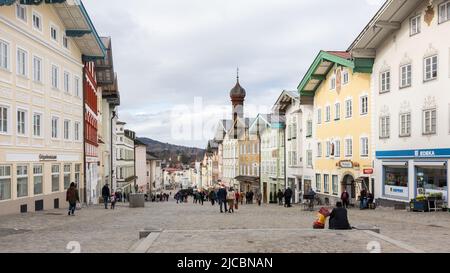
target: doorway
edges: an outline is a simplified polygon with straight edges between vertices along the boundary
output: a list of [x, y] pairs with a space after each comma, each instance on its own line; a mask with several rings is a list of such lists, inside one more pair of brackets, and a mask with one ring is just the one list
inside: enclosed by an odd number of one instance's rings
[[356, 190], [354, 177], [352, 175], [348, 174], [349, 175], [345, 175], [342, 182], [342, 190], [343, 192], [345, 188], [346, 189], [350, 196], [350, 204], [354, 204], [356, 201]]
[[267, 203], [268, 199], [267, 198], [268, 193], [267, 195], [267, 182], [264, 182], [263, 185], [263, 203]]

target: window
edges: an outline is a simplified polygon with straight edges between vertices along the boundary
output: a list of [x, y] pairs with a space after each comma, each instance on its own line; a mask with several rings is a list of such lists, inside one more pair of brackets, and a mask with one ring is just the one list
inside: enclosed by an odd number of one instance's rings
[[63, 35], [63, 47], [67, 49], [69, 48], [69, 41], [67, 37], [68, 36]]
[[27, 75], [27, 52], [21, 49], [17, 49], [17, 73], [18, 75], [26, 77]]
[[410, 34], [411, 36], [417, 34], [421, 32], [421, 15], [414, 17], [410, 19]]
[[410, 87], [412, 82], [412, 68], [411, 64], [407, 64], [400, 67], [400, 73], [401, 77], [400, 82], [400, 86], [401, 88]]
[[330, 157], [331, 153], [331, 143], [332, 142], [328, 141], [326, 143], [326, 157]]
[[42, 82], [42, 61], [40, 58], [36, 57], [34, 57], [33, 60], [33, 80], [36, 82]]
[[308, 150], [307, 153], [307, 166], [311, 168], [313, 166], [312, 163], [312, 150]]
[[68, 93], [70, 92], [70, 74], [68, 72], [64, 72], [64, 90], [67, 94]]
[[34, 113], [33, 116], [33, 136], [39, 137], [43, 136], [41, 134], [41, 130], [42, 114], [36, 113]]
[[51, 166], [51, 170], [52, 186], [52, 192], [56, 192], [59, 191], [60, 183], [60, 165], [59, 165], [56, 164]]
[[32, 22], [33, 20], [33, 25], [34, 29], [39, 30], [37, 31], [42, 31], [42, 17], [36, 13], [34, 12], [33, 11]]
[[17, 133], [21, 135], [25, 135], [26, 133], [26, 112], [22, 110], [18, 110], [17, 113]]
[[28, 196], [28, 166], [26, 165], [18, 165], [17, 168], [17, 197], [24, 197]]
[[58, 89], [59, 81], [58, 83], [59, 72], [59, 68], [57, 66], [53, 65], [52, 66], [52, 72], [51, 76], [52, 80], [52, 86], [54, 89]]
[[346, 100], [346, 118], [351, 118], [352, 116], [352, 100], [350, 99], [348, 100]]
[[34, 191], [34, 195], [38, 195], [43, 193], [43, 165], [34, 165], [33, 168], [33, 179]]
[[70, 121], [68, 120], [64, 120], [64, 138], [65, 140], [69, 140], [70, 136]]
[[307, 133], [306, 137], [311, 137], [312, 135], [313, 124], [312, 120], [308, 120], [307, 123]]
[[64, 189], [68, 189], [70, 185], [71, 181], [70, 183], [71, 173], [71, 164], [65, 164], [64, 167]]
[[369, 142], [367, 137], [362, 137], [360, 140], [360, 151], [361, 157], [368, 157], [369, 151]]
[[436, 134], [436, 113], [437, 115], [436, 109], [428, 109], [430, 110], [425, 110], [423, 113], [423, 122], [424, 126], [423, 130], [423, 134]]
[[381, 88], [380, 93], [390, 92], [390, 71], [386, 71], [386, 72], [381, 73]]
[[321, 157], [322, 155], [322, 143], [318, 142], [320, 143], [317, 143], [317, 157]]
[[75, 77], [74, 80], [74, 93], [76, 97], [80, 97], [80, 79], [77, 77]]
[[390, 117], [388, 116], [382, 116], [380, 119], [380, 138], [389, 138], [390, 136]]
[[6, 200], [11, 199], [11, 166], [5, 165], [0, 165], [0, 200]]
[[332, 194], [334, 195], [338, 195], [338, 177], [337, 175], [333, 175], [332, 178]]
[[27, 21], [27, 18], [26, 7], [22, 5], [18, 4], [16, 6], [16, 14], [17, 18], [25, 22]]
[[439, 23], [443, 23], [450, 20], [450, 1], [447, 1], [439, 6]]
[[316, 174], [316, 191], [319, 192], [321, 191], [321, 185], [322, 187], [321, 182], [321, 176], [320, 174]]
[[74, 139], [75, 141], [79, 141], [80, 139], [80, 124], [79, 122], [75, 122], [74, 125]]
[[321, 124], [322, 120], [322, 113], [321, 109], [318, 109], [317, 112], [317, 123], [320, 124]]
[[353, 146], [352, 139], [346, 139], [345, 142], [345, 156], [347, 157], [351, 157], [353, 153]]
[[0, 106], [0, 133], [4, 133], [4, 134], [8, 133], [8, 120], [9, 108], [5, 106]]
[[75, 164], [75, 172], [74, 176], [75, 178], [75, 182], [77, 186], [80, 185], [81, 179], [80, 181], [81, 175], [80, 177], [81, 169], [81, 164]]
[[368, 113], [368, 96], [364, 96], [360, 98], [360, 114], [363, 115], [367, 115]]
[[9, 44], [1, 40], [0, 41], [0, 68], [7, 70], [9, 70]]
[[58, 41], [58, 37], [57, 32], [58, 32], [56, 28], [57, 27], [51, 26], [50, 30], [51, 32], [51, 38], [56, 42]]
[[330, 106], [326, 106], [326, 122], [330, 122], [331, 118], [331, 108]]
[[343, 85], [344, 85], [348, 84], [349, 80], [349, 74], [347, 70], [344, 70], [343, 74], [342, 78], [343, 76]]
[[438, 74], [437, 69], [438, 58], [436, 54], [435, 56], [428, 57], [424, 59], [424, 81], [428, 81], [436, 79]]
[[58, 138], [58, 133], [59, 135], [58, 128], [59, 118], [57, 117], [52, 117], [52, 138]]
[[411, 136], [411, 113], [402, 113], [404, 114], [400, 114], [400, 137], [406, 137]]
[[336, 76], [333, 76], [331, 79], [330, 85], [330, 89], [333, 90], [336, 88]]
[[329, 176], [328, 174], [324, 174], [324, 193], [329, 193]]
[[340, 140], [336, 140], [335, 142], [335, 146], [334, 149], [335, 147], [334, 156], [336, 157], [340, 157]]
[[336, 103], [335, 106], [335, 120], [340, 120], [340, 103]]

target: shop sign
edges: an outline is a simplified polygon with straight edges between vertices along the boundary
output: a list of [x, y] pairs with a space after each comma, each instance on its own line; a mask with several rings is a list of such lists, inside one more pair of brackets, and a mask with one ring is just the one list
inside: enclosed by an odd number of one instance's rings
[[42, 161], [57, 161], [57, 156], [55, 155], [50, 155], [40, 154], [39, 156], [39, 160]]
[[385, 185], [385, 195], [394, 196], [407, 199], [409, 196], [408, 187], [389, 186]]
[[374, 172], [372, 168], [368, 169], [363, 169], [363, 173], [367, 175], [370, 175], [374, 173], [372, 172]]
[[353, 162], [348, 160], [343, 160], [345, 161], [340, 161], [339, 164], [340, 167], [343, 168], [353, 168]]
[[379, 159], [390, 158], [449, 158], [450, 156], [450, 149], [446, 148], [448, 149], [430, 149], [412, 150], [408, 150], [386, 151], [377, 151], [375, 156]]

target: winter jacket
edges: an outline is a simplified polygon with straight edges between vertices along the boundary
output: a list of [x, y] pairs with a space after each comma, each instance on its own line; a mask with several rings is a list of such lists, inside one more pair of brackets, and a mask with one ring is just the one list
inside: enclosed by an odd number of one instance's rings
[[336, 208], [331, 212], [329, 222], [329, 227], [330, 229], [341, 230], [346, 230], [351, 229], [351, 227], [348, 221], [347, 213], [347, 209], [340, 207], [342, 208]]
[[67, 190], [66, 197], [66, 201], [70, 203], [71, 204], [75, 204], [78, 200], [79, 202], [79, 196], [78, 192], [75, 187], [71, 187]]
[[110, 190], [108, 186], [107, 188], [106, 184], [102, 189], [102, 196], [105, 197], [105, 196], [108, 197], [110, 196]]

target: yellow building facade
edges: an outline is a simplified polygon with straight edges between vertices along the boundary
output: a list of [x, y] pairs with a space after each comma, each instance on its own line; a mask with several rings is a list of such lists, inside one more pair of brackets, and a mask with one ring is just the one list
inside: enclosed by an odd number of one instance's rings
[[325, 202], [334, 202], [340, 199], [341, 194], [345, 189], [350, 194], [350, 203], [355, 204], [363, 187], [369, 192], [373, 192], [373, 183], [372, 179], [373, 167], [371, 143], [370, 139], [371, 133], [370, 100], [370, 82], [371, 64], [369, 60], [353, 60], [348, 52], [329, 52], [321, 51], [300, 84], [299, 90], [302, 97], [313, 98], [314, 111], [313, 130], [313, 136], [315, 140], [314, 155], [314, 167], [315, 177], [313, 188]]

